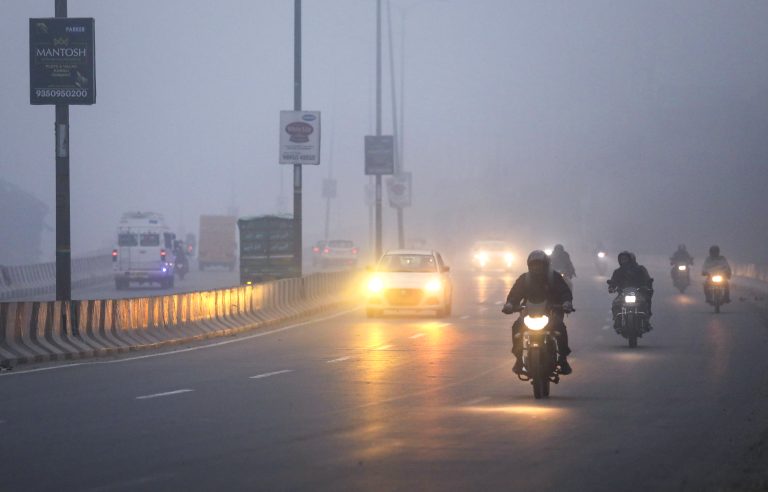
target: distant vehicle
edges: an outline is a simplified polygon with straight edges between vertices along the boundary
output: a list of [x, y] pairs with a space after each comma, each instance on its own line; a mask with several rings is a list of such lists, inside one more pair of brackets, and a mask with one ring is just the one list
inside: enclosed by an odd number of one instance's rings
[[218, 266], [227, 268], [231, 271], [235, 270], [237, 245], [236, 236], [237, 217], [225, 215], [200, 215], [199, 239], [197, 255], [198, 259], [198, 268], [201, 272], [207, 268]]
[[511, 270], [514, 264], [515, 257], [509, 246], [506, 242], [493, 240], [494, 241], [477, 241], [473, 246], [471, 252], [471, 259], [473, 268], [477, 271], [493, 270], [494, 269]]
[[170, 288], [174, 286], [173, 256], [172, 252], [175, 236], [166, 224], [161, 214], [150, 212], [129, 212], [122, 215], [117, 230], [117, 245], [112, 252], [115, 287], [119, 290], [129, 287], [131, 282], [140, 284], [151, 283], [159, 283], [162, 288]]
[[298, 277], [300, 272], [296, 259], [294, 248], [294, 219], [290, 216], [280, 216], [269, 215], [256, 217], [242, 218], [237, 222], [240, 234], [240, 284], [252, 284], [276, 279]]
[[322, 256], [326, 246], [327, 241], [323, 240], [318, 240], [312, 248], [312, 266], [317, 267], [321, 265]]
[[358, 249], [351, 240], [329, 240], [321, 250], [319, 258], [319, 263], [321, 267], [338, 266], [345, 266], [356, 267], [358, 262]]
[[386, 310], [410, 311], [435, 310], [437, 317], [450, 316], [452, 309], [452, 282], [449, 274], [450, 268], [445, 265], [440, 253], [430, 250], [393, 250], [386, 253], [380, 260], [369, 278], [366, 310], [368, 318], [381, 315]]

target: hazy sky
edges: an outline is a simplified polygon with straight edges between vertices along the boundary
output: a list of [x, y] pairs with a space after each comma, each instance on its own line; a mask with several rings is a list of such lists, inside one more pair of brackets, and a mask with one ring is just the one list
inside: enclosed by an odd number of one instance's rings
[[[729, 255], [752, 261], [768, 262], [765, 194], [768, 184], [768, 1], [632, 1], [392, 0], [396, 77], [400, 75], [401, 12], [405, 9], [405, 167], [414, 173], [414, 206], [406, 211], [407, 234], [450, 248], [491, 235], [531, 245], [563, 242], [572, 249], [587, 248], [595, 240], [641, 252], [668, 253], [681, 241], [699, 258], [714, 241]], [[69, 15], [96, 18], [97, 104], [71, 107], [72, 238], [74, 254], [110, 246], [120, 213], [130, 210], [161, 211], [179, 232], [196, 232], [199, 214], [225, 212], [234, 205], [242, 216], [278, 212], [281, 192], [290, 213], [292, 168], [278, 166], [278, 111], [293, 108], [293, 0], [69, 0]], [[330, 235], [368, 241], [368, 210], [364, 201], [363, 137], [375, 129], [375, 0], [304, 0], [304, 109], [322, 111], [323, 147], [321, 167], [304, 167], [305, 242], [322, 236], [325, 204], [320, 184], [331, 168], [339, 182]], [[0, 0], [3, 75], [0, 79], [0, 176], [50, 204], [49, 225], [54, 226], [53, 107], [29, 105], [28, 18], [53, 16], [54, 0]], [[384, 52], [384, 133], [392, 133], [388, 53]], [[394, 213], [385, 208], [386, 245], [394, 244]], [[51, 233], [47, 259], [53, 258]]]

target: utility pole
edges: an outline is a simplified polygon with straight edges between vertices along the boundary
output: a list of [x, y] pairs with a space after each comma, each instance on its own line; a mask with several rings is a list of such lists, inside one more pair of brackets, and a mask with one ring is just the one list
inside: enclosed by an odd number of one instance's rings
[[[69, 104], [55, 104], [56, 180], [56, 300], [61, 301], [71, 301], [71, 237], [70, 214], [70, 170], [69, 147]], [[67, 0], [55, 0], [55, 18], [67, 18]]]
[[[398, 133], [398, 126], [396, 90], [395, 88], [396, 82], [394, 66], [394, 58], [392, 30], [391, 1], [387, 0], [388, 41], [389, 51], [389, 59], [391, 82], [391, 93], [392, 113], [393, 131], [394, 153], [393, 151], [395, 176], [399, 175], [402, 171], [402, 164], [400, 160]], [[398, 239], [398, 247], [402, 249], [405, 247], [404, 232], [404, 221], [403, 208], [399, 206], [396, 207], [397, 217]]]
[[[381, 113], [382, 107], [382, 87], [381, 80], [382, 76], [381, 41], [381, 0], [377, 0], [377, 17], [376, 70], [376, 136], [382, 136], [382, 117]], [[375, 248], [377, 261], [382, 255], [382, 178], [381, 174], [376, 174], [376, 200], [375, 204], [376, 224], [376, 243]]]
[[[302, 256], [303, 249], [302, 242], [302, 164], [294, 164], [294, 201], [293, 206], [294, 228], [294, 241], [295, 245], [294, 254], [296, 259], [298, 270], [298, 277], [302, 276], [303, 263]], [[294, 0], [294, 111], [300, 111], [302, 106], [301, 53], [301, 0]]]

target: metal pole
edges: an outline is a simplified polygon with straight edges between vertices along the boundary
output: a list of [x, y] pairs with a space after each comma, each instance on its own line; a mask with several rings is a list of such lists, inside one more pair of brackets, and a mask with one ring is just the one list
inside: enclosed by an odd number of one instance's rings
[[[56, 187], [56, 300], [61, 301], [71, 301], [71, 241], [70, 218], [70, 171], [69, 148], [69, 104], [57, 104], [55, 108]], [[67, 0], [55, 0], [55, 17], [67, 17]]]
[[[303, 249], [302, 242], [302, 166], [299, 164], [294, 164], [294, 201], [293, 206], [295, 250], [294, 252], [297, 264], [298, 275], [302, 277], [302, 253]], [[294, 111], [300, 111], [302, 106], [301, 77], [301, 0], [294, 0], [294, 99]]]
[[[396, 90], [395, 86], [396, 82], [394, 64], [394, 58], [392, 28], [391, 2], [387, 0], [388, 41], [389, 51], [389, 60], [391, 80], [391, 95], [394, 149], [393, 150], [395, 173], [397, 176], [403, 170], [400, 161], [398, 131], [398, 120]], [[401, 249], [405, 247], [404, 232], [404, 216], [402, 207], [395, 207], [397, 214], [398, 246]]]
[[[381, 113], [382, 97], [381, 74], [382, 76], [381, 57], [381, 0], [377, 0], [377, 16], [376, 71], [377, 75], [376, 80], [376, 135], [381, 136], [382, 117]], [[376, 174], [376, 200], [375, 204], [376, 212], [376, 261], [382, 256], [382, 175]]]

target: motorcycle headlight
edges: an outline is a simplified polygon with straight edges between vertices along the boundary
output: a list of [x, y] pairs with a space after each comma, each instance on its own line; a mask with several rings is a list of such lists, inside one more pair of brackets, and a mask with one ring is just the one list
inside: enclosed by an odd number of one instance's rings
[[636, 295], [632, 294], [633, 295], [626, 295], [624, 299], [625, 301], [625, 303], [632, 304], [636, 302]]
[[542, 330], [548, 325], [549, 321], [548, 315], [534, 317], [528, 316], [524, 316], [524, 323], [527, 328], [531, 330], [538, 331]]
[[377, 277], [374, 277], [369, 280], [368, 287], [369, 293], [375, 294], [380, 293], [383, 289], [383, 282], [381, 278]]
[[553, 249], [551, 248], [547, 248], [543, 250], [547, 256], [551, 256], [552, 252], [553, 254]]
[[442, 288], [442, 282], [438, 279], [435, 279], [431, 280], [426, 284], [424, 289], [428, 293], [435, 293], [439, 292]]
[[602, 258], [601, 259], [606, 257], [606, 253], [601, 251], [597, 253], [598, 258]]
[[687, 267], [684, 265], [679, 265], [678, 268], [679, 271], [683, 271], [687, 270]]
[[713, 283], [720, 283], [723, 281], [723, 277], [720, 275], [715, 275], [711, 277]]

